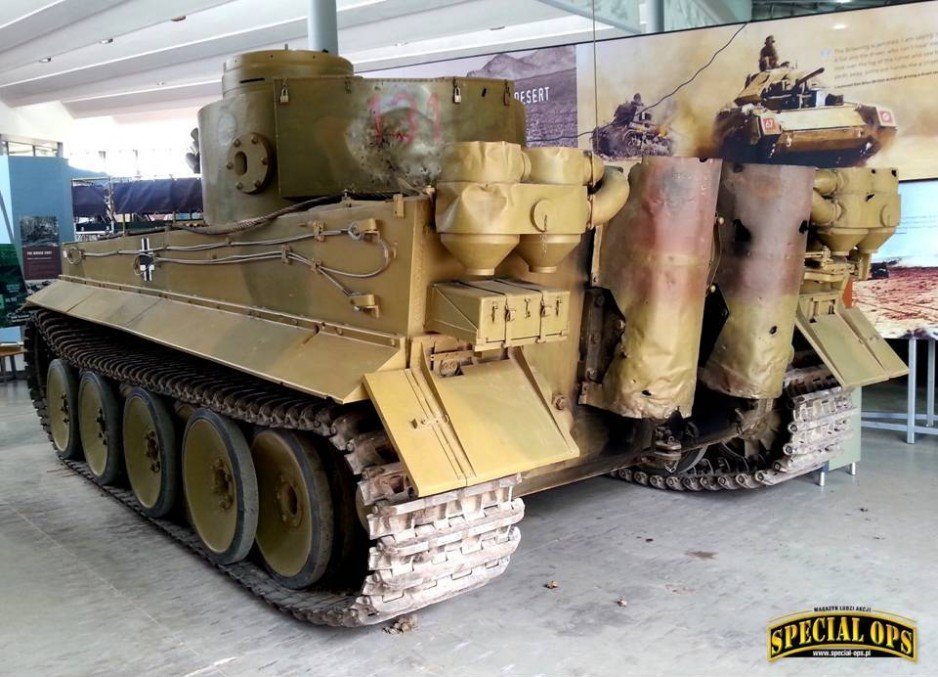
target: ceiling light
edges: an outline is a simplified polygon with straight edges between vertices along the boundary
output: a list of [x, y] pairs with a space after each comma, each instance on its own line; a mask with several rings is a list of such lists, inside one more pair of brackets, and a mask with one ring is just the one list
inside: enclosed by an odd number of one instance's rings
[[53, 57], [44, 57], [39, 60], [40, 63], [47, 63], [51, 62], [52, 58]]
[[100, 44], [110, 44], [114, 42], [114, 38], [107, 38], [100, 40]]
[[832, 26], [833, 31], [834, 30], [845, 30], [847, 27], [847, 25], [843, 23], [837, 23]]
[[183, 21], [188, 17], [185, 15], [179, 15], [181, 16], [172, 17], [171, 20], [173, 22], [179, 22]]

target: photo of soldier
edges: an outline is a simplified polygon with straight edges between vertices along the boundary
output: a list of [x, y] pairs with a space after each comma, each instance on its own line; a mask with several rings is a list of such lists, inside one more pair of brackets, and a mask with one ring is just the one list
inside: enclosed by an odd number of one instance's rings
[[775, 39], [773, 35], [766, 36], [766, 38], [763, 46], [760, 51], [759, 60], [759, 72], [770, 70], [779, 66], [778, 55], [775, 45]]
[[619, 125], [626, 126], [633, 122], [644, 107], [643, 101], [640, 93], [635, 93], [631, 101], [627, 103], [620, 104], [617, 108], [614, 115], [614, 122]]

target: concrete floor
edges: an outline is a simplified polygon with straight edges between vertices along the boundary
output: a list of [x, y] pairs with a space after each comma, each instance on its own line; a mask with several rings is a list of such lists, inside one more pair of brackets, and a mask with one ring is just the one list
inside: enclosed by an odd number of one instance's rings
[[[387, 634], [379, 627], [351, 630], [308, 626], [272, 611], [59, 464], [47, 446], [21, 383], [0, 385], [0, 673], [60, 675], [107, 674], [239, 675], [252, 674], [390, 675], [533, 675], [826, 673], [935, 674], [938, 643], [938, 490], [938, 444], [933, 436], [912, 447], [902, 442], [900, 433], [864, 432], [864, 458], [856, 477], [834, 472], [822, 490], [805, 477], [772, 490], [696, 495], [659, 492], [601, 478], [528, 498], [521, 545], [506, 574], [482, 590], [419, 612], [417, 630], [401, 635]], [[917, 665], [897, 659], [790, 659], [767, 664], [764, 633], [769, 619], [792, 612], [829, 604], [860, 604], [901, 614], [919, 621], [921, 659]], [[551, 579], [560, 583], [553, 591], [543, 587]]]

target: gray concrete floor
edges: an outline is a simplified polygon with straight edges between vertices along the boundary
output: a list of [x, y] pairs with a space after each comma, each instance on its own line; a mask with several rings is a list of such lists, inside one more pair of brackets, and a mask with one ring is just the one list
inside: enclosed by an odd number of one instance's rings
[[[482, 590], [419, 612], [417, 630], [401, 635], [387, 634], [379, 627], [352, 630], [315, 627], [295, 622], [260, 603], [57, 462], [44, 439], [21, 383], [0, 385], [0, 674], [107, 674], [240, 675], [253, 674], [376, 675], [543, 675], [824, 673], [937, 674], [938, 624], [938, 442], [927, 437], [914, 447], [904, 444], [900, 433], [866, 432], [859, 475], [834, 472], [823, 490], [804, 477], [772, 490], [696, 495], [659, 492], [600, 478], [528, 498], [521, 545], [506, 574]], [[896, 659], [789, 659], [770, 665], [765, 656], [765, 624], [774, 617], [820, 605], [859, 604], [902, 614], [919, 622], [921, 659], [917, 665]], [[867, 399], [867, 404], [897, 403], [903, 392], [894, 389]], [[560, 583], [553, 591], [543, 587], [551, 579]]]

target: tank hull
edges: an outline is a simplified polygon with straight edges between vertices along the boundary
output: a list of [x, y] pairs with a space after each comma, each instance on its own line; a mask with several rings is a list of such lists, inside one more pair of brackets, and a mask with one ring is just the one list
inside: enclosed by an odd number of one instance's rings
[[840, 106], [774, 111], [758, 106], [747, 109], [734, 108], [723, 111], [717, 117], [715, 134], [721, 157], [738, 162], [759, 162], [827, 167], [844, 167], [861, 165], [896, 136], [895, 124], [884, 124], [878, 117], [886, 112], [875, 107], [845, 104]]
[[[693, 158], [646, 157], [625, 175], [578, 148], [523, 148], [520, 110], [508, 84], [485, 80], [367, 81], [354, 77], [347, 61], [324, 54], [263, 52], [231, 60], [224, 81], [225, 99], [201, 112], [207, 224], [188, 224], [63, 245], [63, 275], [29, 298], [28, 369], [32, 399], [61, 459], [267, 602], [304, 621], [347, 626], [380, 622], [479, 587], [504, 572], [517, 545], [524, 506], [519, 496], [604, 473], [667, 489], [748, 489], [774, 485], [818, 468], [841, 450], [853, 374], [869, 384], [901, 371], [874, 367], [890, 357], [881, 341], [858, 363], [857, 348], [843, 355], [832, 322], [851, 327], [864, 351], [876, 333], [839, 305], [839, 285], [853, 269], [845, 243], [853, 235], [863, 257], [889, 235], [895, 209], [871, 224], [868, 217], [895, 187], [888, 177], [875, 177], [880, 203], [841, 199], [865, 177], [824, 174], [816, 195], [803, 168], [737, 165]], [[714, 225], [771, 214], [746, 247], [740, 238], [720, 261]], [[839, 244], [835, 262], [804, 252], [800, 214], [809, 204], [824, 222], [815, 235]], [[787, 366], [792, 315], [814, 350], [799, 350]], [[89, 446], [86, 465], [79, 440], [100, 432], [101, 422], [124, 433]], [[788, 258], [767, 256], [776, 228], [787, 229]], [[805, 259], [816, 264], [811, 282], [793, 301]], [[769, 342], [750, 335], [769, 323], [777, 329]], [[774, 310], [748, 311], [762, 297]], [[117, 480], [126, 466], [130, 487]]]
[[673, 154], [671, 139], [661, 134], [657, 126], [650, 124], [641, 123], [624, 126], [611, 123], [594, 130], [592, 137], [592, 146], [594, 151], [603, 158], [607, 160], [620, 160], [630, 158], [634, 159], [646, 156], [669, 156]]

